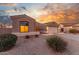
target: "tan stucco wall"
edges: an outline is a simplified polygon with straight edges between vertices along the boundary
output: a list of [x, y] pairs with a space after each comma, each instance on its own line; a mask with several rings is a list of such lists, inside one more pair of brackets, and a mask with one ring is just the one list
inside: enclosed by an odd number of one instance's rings
[[22, 21], [26, 21], [29, 22], [29, 32], [31, 32], [35, 31], [35, 23], [36, 22], [32, 21], [32, 18], [31, 21], [28, 19], [24, 18], [20, 18], [20, 19], [13, 20], [13, 28], [12, 32], [20, 32], [20, 23], [18, 22]]

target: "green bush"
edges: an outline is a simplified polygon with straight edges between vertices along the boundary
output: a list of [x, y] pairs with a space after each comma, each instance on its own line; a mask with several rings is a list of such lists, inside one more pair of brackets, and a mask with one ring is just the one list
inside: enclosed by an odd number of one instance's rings
[[4, 34], [0, 35], [0, 51], [4, 51], [8, 50], [14, 46], [16, 42], [17, 38], [17, 36], [12, 34]]
[[74, 29], [70, 29], [69, 32], [72, 33], [79, 33], [79, 30]]
[[59, 52], [64, 52], [66, 50], [67, 42], [63, 41], [60, 37], [54, 35], [54, 36], [48, 38], [47, 41], [48, 45], [56, 51]]

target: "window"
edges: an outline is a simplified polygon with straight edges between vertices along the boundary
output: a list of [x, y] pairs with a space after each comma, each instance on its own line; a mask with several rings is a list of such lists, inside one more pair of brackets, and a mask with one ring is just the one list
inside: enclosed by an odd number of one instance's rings
[[20, 32], [28, 32], [29, 30], [28, 31], [29, 27], [29, 23], [26, 21], [21, 21], [20, 24]]

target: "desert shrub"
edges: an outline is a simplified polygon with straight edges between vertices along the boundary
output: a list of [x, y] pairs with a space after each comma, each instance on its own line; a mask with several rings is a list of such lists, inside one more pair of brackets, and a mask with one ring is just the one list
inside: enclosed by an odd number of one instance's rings
[[16, 42], [17, 38], [17, 36], [12, 34], [4, 34], [0, 35], [0, 51], [4, 51], [8, 50], [14, 46]]
[[64, 52], [66, 50], [67, 42], [66, 42], [59, 37], [54, 35], [55, 36], [52, 36], [48, 38], [47, 37], [47, 42], [50, 47], [54, 49], [53, 50], [57, 51], [58, 52]]
[[69, 32], [70, 33], [79, 33], [79, 30], [74, 29], [70, 29]]

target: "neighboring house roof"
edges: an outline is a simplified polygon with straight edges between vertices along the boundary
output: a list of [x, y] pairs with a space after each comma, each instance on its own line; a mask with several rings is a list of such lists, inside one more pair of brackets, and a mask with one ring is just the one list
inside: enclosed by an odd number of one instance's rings
[[49, 23], [44, 23], [49, 27], [59, 27], [57, 26], [60, 25], [55, 22], [47, 22]]
[[79, 24], [74, 24], [73, 27], [79, 27]]
[[59, 23], [65, 26], [64, 27], [72, 26], [78, 23]]

